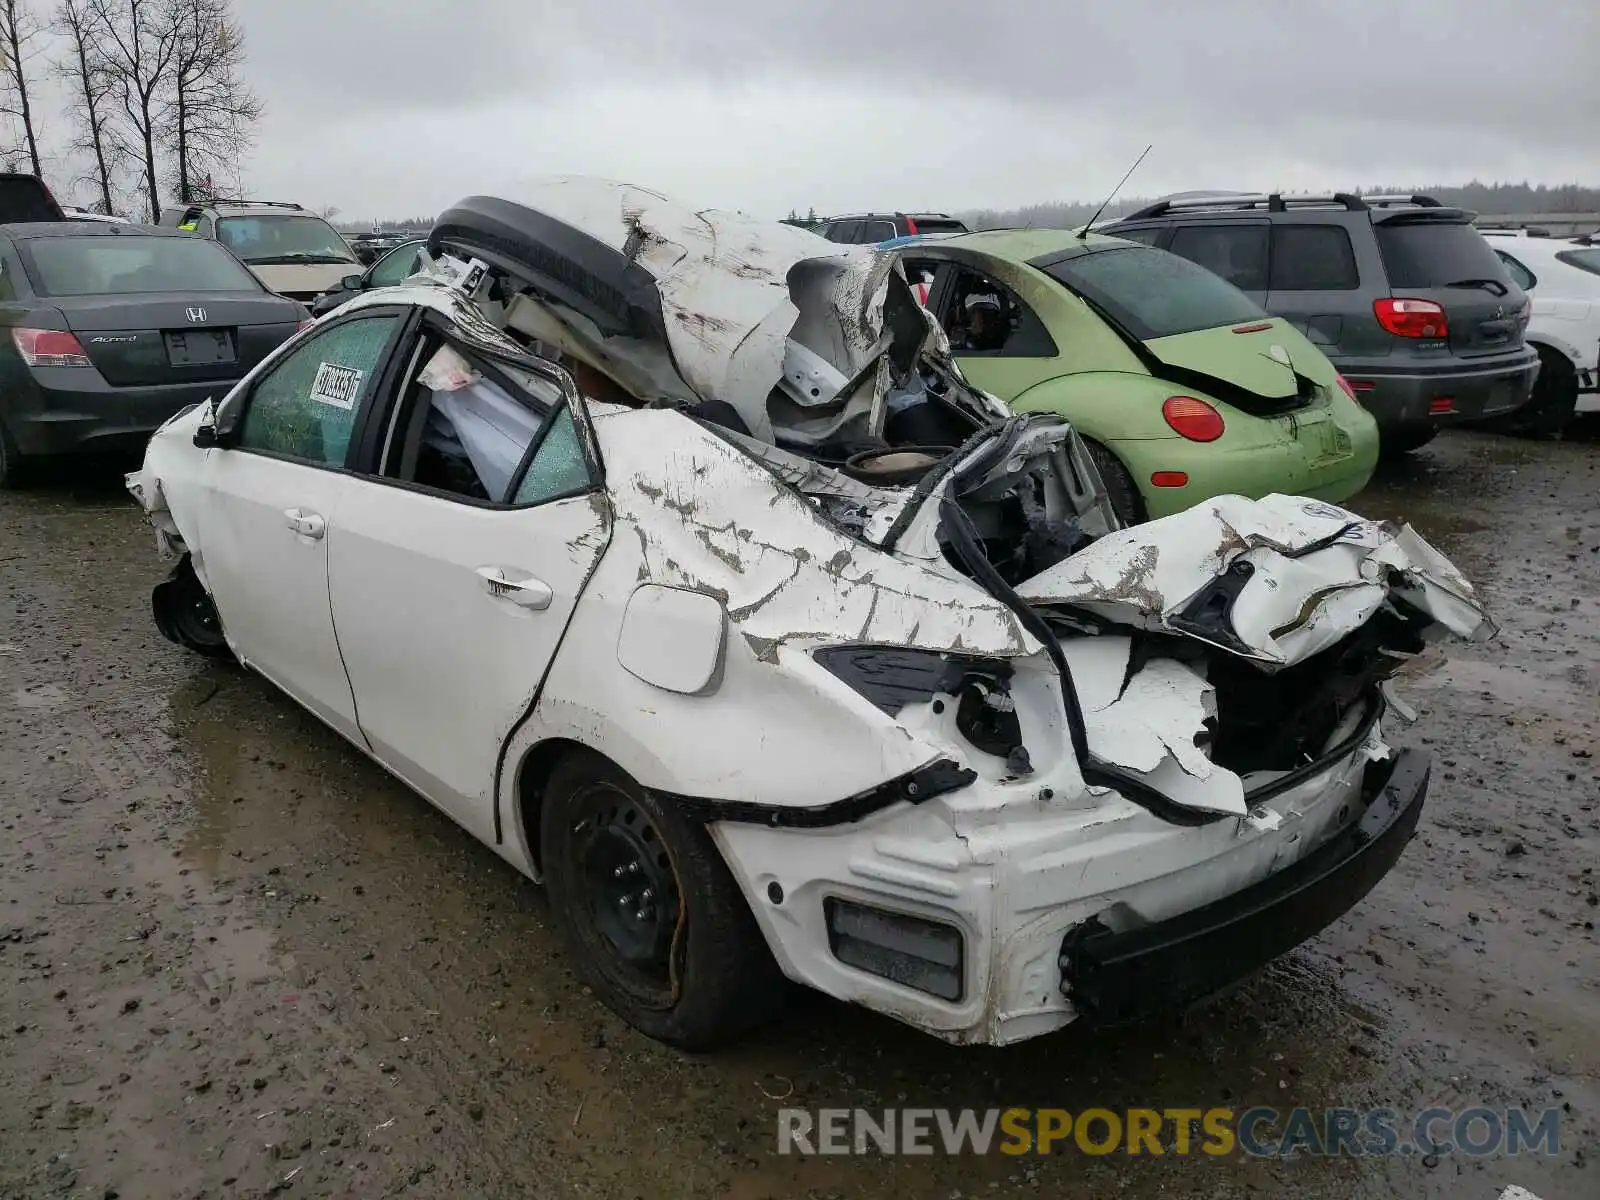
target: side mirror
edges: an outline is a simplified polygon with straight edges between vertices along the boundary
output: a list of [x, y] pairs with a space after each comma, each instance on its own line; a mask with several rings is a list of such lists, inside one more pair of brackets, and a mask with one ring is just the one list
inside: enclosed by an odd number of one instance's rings
[[197, 427], [192, 440], [194, 445], [198, 448], [206, 449], [217, 448], [220, 444], [214, 424], [207, 423]]
[[351, 274], [343, 277], [340, 281], [339, 286], [339, 290], [351, 291], [360, 290], [365, 275], [359, 274]]

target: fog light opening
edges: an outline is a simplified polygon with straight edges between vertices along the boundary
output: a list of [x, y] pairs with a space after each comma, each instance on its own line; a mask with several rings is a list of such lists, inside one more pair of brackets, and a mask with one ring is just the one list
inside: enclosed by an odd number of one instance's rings
[[960, 1001], [964, 993], [964, 940], [960, 930], [946, 923], [884, 910], [837, 898], [829, 898], [823, 903], [831, 951], [840, 962], [879, 977], [950, 1002]]

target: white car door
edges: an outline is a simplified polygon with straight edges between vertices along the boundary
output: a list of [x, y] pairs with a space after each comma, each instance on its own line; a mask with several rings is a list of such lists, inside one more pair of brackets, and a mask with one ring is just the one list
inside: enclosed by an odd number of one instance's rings
[[555, 382], [453, 348], [431, 331], [399, 384], [382, 463], [341, 501], [337, 534], [330, 542], [332, 612], [362, 731], [379, 759], [481, 839], [494, 842], [494, 785], [502, 743], [531, 703], [610, 532], [605, 506], [595, 501], [600, 476], [573, 413]]
[[405, 310], [367, 310], [320, 330], [273, 365], [242, 398], [230, 404], [221, 447], [210, 451], [203, 469], [207, 501], [199, 518], [200, 542], [206, 578], [230, 642], [238, 656], [345, 735], [361, 743], [353, 699], [335, 636], [328, 590], [330, 542], [335, 532], [341, 499], [354, 478], [344, 471], [352, 435], [364, 403], [401, 331]]

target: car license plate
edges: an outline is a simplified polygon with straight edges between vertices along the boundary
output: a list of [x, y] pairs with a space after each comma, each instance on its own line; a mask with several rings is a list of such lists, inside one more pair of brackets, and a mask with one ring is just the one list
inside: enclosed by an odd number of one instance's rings
[[204, 329], [169, 332], [164, 335], [170, 366], [210, 365], [236, 362], [232, 331], [223, 329], [215, 330]]

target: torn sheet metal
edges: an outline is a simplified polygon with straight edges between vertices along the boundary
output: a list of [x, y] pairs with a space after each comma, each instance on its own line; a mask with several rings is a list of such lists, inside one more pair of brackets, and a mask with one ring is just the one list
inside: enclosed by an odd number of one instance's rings
[[953, 572], [936, 572], [858, 541], [819, 517], [810, 500], [781, 481], [760, 462], [678, 413], [658, 410], [607, 416], [598, 422], [616, 515], [640, 542], [649, 582], [701, 591], [721, 599], [738, 630], [767, 657], [781, 644], [837, 641], [914, 647], [1010, 657], [1035, 652], [1039, 645], [1023, 631], [1014, 614], [975, 583]]
[[[897, 313], [916, 312], [915, 322], [899, 321], [898, 334], [921, 345], [937, 340], [933, 321], [915, 303], [893, 253], [836, 244], [796, 227], [720, 210], [697, 210], [635, 185], [591, 178], [557, 177], [532, 182], [520, 189], [515, 203], [582, 233], [647, 272], [654, 281], [666, 345], [634, 332], [603, 329], [554, 297], [520, 297], [506, 316], [515, 328], [605, 372], [639, 398], [673, 397], [723, 401], [734, 408], [757, 439], [814, 445], [851, 423], [871, 420], [886, 390], [875, 378], [861, 379], [895, 338], [885, 334], [885, 305], [892, 288], [905, 293]], [[827, 386], [817, 386], [796, 360], [817, 359], [828, 368]], [[917, 349], [902, 345], [903, 362], [910, 363]]]
[[1063, 644], [1084, 718], [1089, 750], [1095, 759], [1136, 773], [1179, 804], [1205, 811], [1242, 815], [1247, 812], [1242, 781], [1236, 774], [1214, 764], [1196, 742], [1208, 733], [1206, 721], [1216, 714], [1215, 695], [1209, 682], [1194, 668], [1172, 659], [1156, 658], [1128, 676], [1132, 639], [1110, 635], [1069, 640]]
[[1427, 614], [1443, 629], [1470, 640], [1490, 637], [1496, 630], [1472, 588], [1449, 561], [1409, 528], [1367, 520], [1335, 505], [1277, 494], [1255, 501], [1233, 495], [1216, 497], [1180, 514], [1110, 535], [1019, 586], [1019, 593], [1033, 604], [1076, 606], [1130, 626], [1185, 634], [1271, 666], [1303, 661], [1362, 626], [1391, 597], [1401, 598]]

